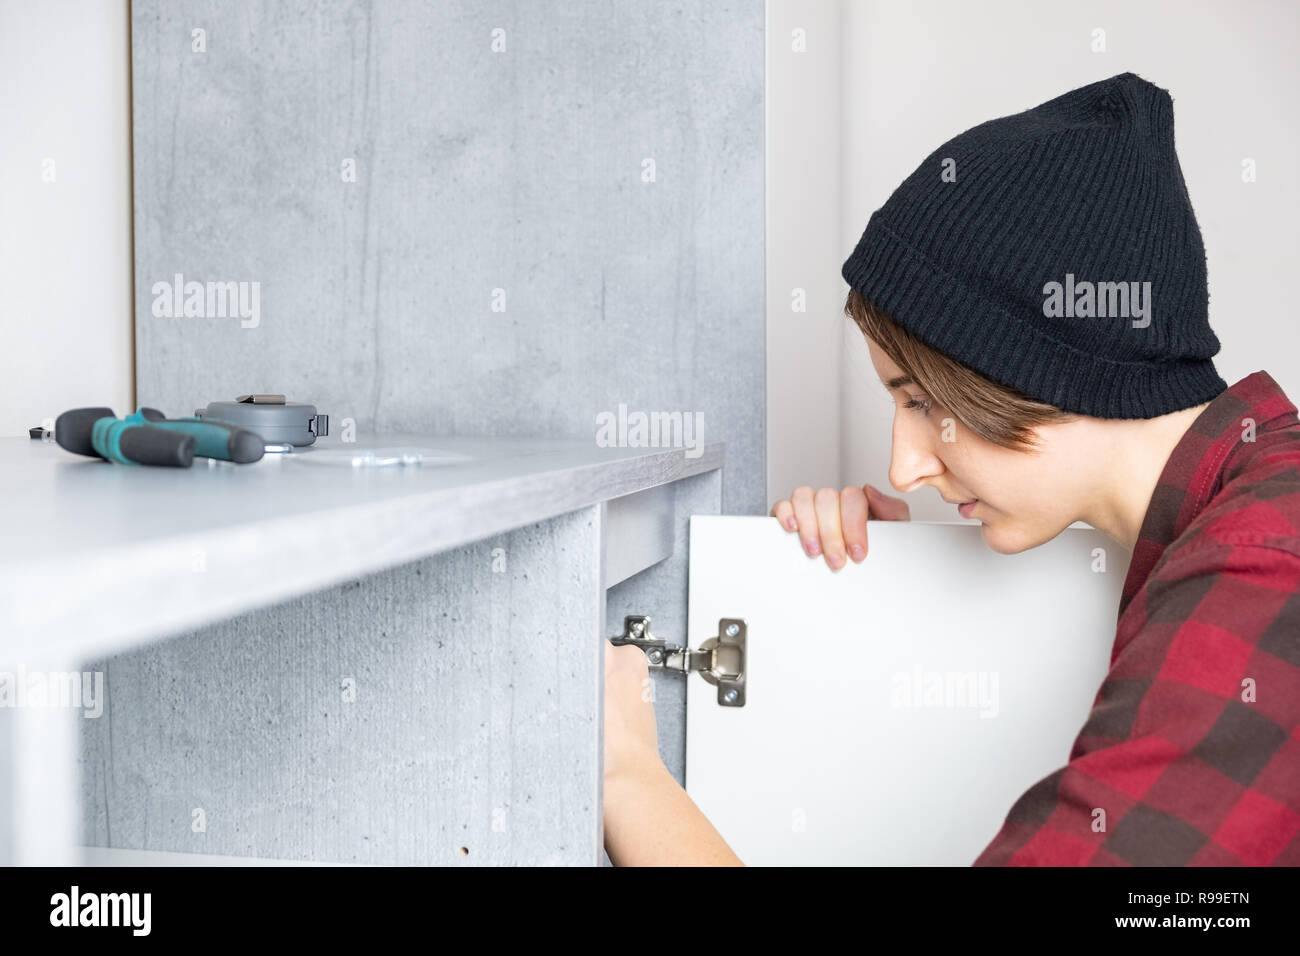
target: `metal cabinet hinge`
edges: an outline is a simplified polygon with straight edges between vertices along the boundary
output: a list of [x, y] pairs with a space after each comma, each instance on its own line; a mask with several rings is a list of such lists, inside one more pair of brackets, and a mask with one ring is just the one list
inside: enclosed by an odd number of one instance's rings
[[608, 639], [615, 645], [631, 644], [640, 647], [646, 654], [650, 667], [686, 674], [697, 671], [707, 681], [718, 687], [717, 701], [720, 706], [744, 707], [746, 695], [745, 675], [747, 626], [743, 619], [719, 618], [718, 635], [705, 640], [697, 651], [653, 637], [650, 630], [650, 617], [642, 615], [627, 615], [625, 619], [624, 633]]

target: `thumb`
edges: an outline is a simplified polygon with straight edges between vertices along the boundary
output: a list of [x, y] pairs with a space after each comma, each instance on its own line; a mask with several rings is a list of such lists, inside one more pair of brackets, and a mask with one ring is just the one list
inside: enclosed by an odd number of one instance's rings
[[910, 507], [904, 499], [882, 493], [872, 485], [866, 484], [862, 487], [867, 496], [870, 516], [882, 520], [896, 520], [901, 521], [910, 520]]

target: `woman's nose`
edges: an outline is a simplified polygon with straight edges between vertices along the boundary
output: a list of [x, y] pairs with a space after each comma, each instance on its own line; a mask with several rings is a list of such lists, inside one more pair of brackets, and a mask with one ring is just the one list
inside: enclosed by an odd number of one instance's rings
[[914, 434], [914, 431], [896, 420], [892, 437], [889, 479], [893, 487], [901, 493], [910, 492], [927, 480], [942, 473], [944, 466], [925, 439]]

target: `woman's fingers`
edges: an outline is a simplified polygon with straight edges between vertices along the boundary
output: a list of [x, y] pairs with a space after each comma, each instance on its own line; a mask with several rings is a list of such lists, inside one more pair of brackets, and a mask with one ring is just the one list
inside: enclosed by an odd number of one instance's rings
[[866, 496], [862, 488], [850, 486], [843, 489], [840, 494], [840, 510], [844, 545], [850, 558], [856, 562], [860, 562], [867, 556], [867, 530], [868, 504]]
[[607, 780], [643, 772], [658, 760], [656, 720], [652, 696], [649, 692], [649, 670], [644, 651], [633, 645], [606, 645], [605, 652], [604, 774]]
[[805, 553], [812, 558], [818, 556], [822, 550], [822, 543], [818, 530], [818, 521], [814, 501], [815, 495], [811, 486], [801, 486], [792, 492], [791, 501], [798, 530]]
[[792, 503], [789, 499], [782, 499], [775, 504], [770, 512], [771, 516], [776, 517], [783, 528], [789, 532], [793, 532], [797, 530], [797, 523], [795, 519]]
[[821, 544], [827, 564], [834, 570], [844, 567], [846, 551], [841, 525], [840, 496], [833, 488], [822, 488], [814, 495], [814, 504], [818, 522]]
[[910, 508], [904, 499], [884, 494], [870, 484], [861, 487], [849, 486], [839, 491], [827, 487], [816, 491], [809, 485], [796, 488], [789, 498], [777, 502], [770, 512], [788, 532], [798, 531], [805, 554], [815, 557], [824, 553], [827, 564], [834, 570], [844, 567], [848, 559], [858, 562], [864, 561], [868, 553], [868, 519], [910, 520]]
[[866, 484], [862, 487], [868, 499], [869, 517], [873, 519], [905, 521], [910, 519], [910, 507], [904, 499], [884, 494], [870, 484]]
[[611, 645], [607, 648], [606, 659], [606, 677], [634, 681], [639, 685], [642, 678], [648, 675], [648, 663], [644, 652], [634, 645]]

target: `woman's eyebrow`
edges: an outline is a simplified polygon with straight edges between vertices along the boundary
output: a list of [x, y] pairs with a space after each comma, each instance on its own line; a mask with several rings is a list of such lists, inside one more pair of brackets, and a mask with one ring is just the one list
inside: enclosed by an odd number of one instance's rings
[[914, 379], [909, 375], [905, 374], [888, 380], [885, 384], [886, 390], [892, 390], [910, 384], [914, 384]]

